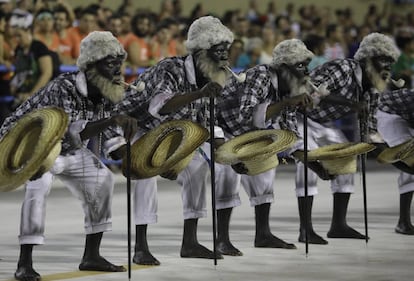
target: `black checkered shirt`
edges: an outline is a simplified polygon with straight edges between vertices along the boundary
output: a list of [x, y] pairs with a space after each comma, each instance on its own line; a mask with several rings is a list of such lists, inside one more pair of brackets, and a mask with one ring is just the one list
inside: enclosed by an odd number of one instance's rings
[[[223, 90], [222, 96], [217, 99], [217, 117], [219, 126], [227, 133], [236, 136], [253, 130], [262, 129], [254, 126], [253, 121], [253, 115], [257, 106], [266, 103], [272, 104], [281, 101], [286, 96], [278, 91], [276, 74], [271, 70], [269, 65], [258, 65], [246, 71], [246, 82], [240, 83], [233, 76]], [[297, 127], [296, 112], [293, 110], [285, 110], [278, 116], [273, 116], [270, 120], [266, 120], [266, 127], [270, 126], [275, 123], [279, 123], [280, 128], [293, 131], [297, 134]]]
[[[69, 120], [69, 126], [73, 122], [81, 120], [96, 121], [110, 116], [110, 111], [113, 106], [108, 100], [102, 99], [102, 105], [95, 106], [86, 96], [79, 92], [77, 85], [80, 76], [84, 77], [83, 73], [77, 72], [62, 74], [50, 82], [18, 107], [4, 122], [0, 130], [0, 139], [7, 133], [20, 117], [36, 109], [52, 106], [62, 108], [68, 114]], [[76, 147], [68, 133], [66, 133], [62, 142], [62, 149], [61, 154], [65, 155], [68, 152], [79, 147]], [[119, 133], [119, 128], [109, 128], [102, 133], [102, 142], [121, 135]], [[82, 144], [87, 146], [87, 140]]]
[[380, 98], [378, 109], [387, 113], [392, 114], [398, 115], [405, 120], [412, 126], [414, 127], [414, 89], [409, 89], [403, 88], [405, 89], [401, 89], [393, 91], [388, 91], [382, 94]]
[[159, 94], [168, 94], [179, 95], [198, 90], [199, 88], [196, 83], [195, 78], [195, 72], [192, 55], [183, 57], [173, 57], [164, 59], [154, 66], [149, 68], [139, 76], [138, 80], [133, 83], [137, 84], [139, 80], [145, 82], [145, 90], [139, 93], [132, 90], [128, 91], [125, 99], [115, 107], [115, 111], [130, 114], [139, 120], [141, 126], [148, 130], [155, 128], [165, 121], [174, 120], [189, 120], [207, 126], [209, 123], [209, 110], [208, 102], [203, 99], [198, 99], [180, 108], [171, 114], [161, 115], [156, 118], [148, 113], [148, 107], [151, 106], [151, 100]]
[[[331, 95], [336, 95], [351, 101], [356, 102], [364, 100], [368, 103], [369, 107], [368, 127], [372, 130], [376, 131], [375, 113], [378, 105], [378, 93], [374, 88], [364, 92], [362, 86], [362, 71], [358, 62], [351, 59], [338, 59], [326, 63], [314, 69], [310, 74], [311, 79], [316, 86], [325, 83]], [[322, 101], [318, 107], [308, 112], [308, 117], [319, 123], [324, 123], [337, 120], [355, 112], [348, 106], [341, 105], [324, 102]]]

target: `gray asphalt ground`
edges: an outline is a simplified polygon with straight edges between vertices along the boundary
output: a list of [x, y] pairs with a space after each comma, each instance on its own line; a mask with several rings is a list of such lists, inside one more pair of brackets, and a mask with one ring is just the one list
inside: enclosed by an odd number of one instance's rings
[[[254, 232], [254, 213], [243, 190], [241, 192], [243, 204], [234, 210], [231, 225], [231, 237], [234, 244], [245, 254], [241, 257], [226, 257], [215, 265], [213, 260], [193, 259], [184, 259], [179, 257], [183, 225], [180, 188], [175, 182], [159, 179], [159, 221], [148, 229], [148, 238], [152, 252], [160, 261], [162, 265], [156, 267], [132, 266], [131, 280], [157, 281], [162, 280], [221, 280], [230, 281], [235, 280], [328, 281], [339, 280], [412, 281], [414, 270], [414, 237], [397, 234], [393, 230], [398, 219], [399, 205], [399, 196], [397, 186], [398, 171], [390, 166], [382, 166], [369, 160], [367, 167], [368, 223], [370, 240], [328, 239], [329, 245], [309, 245], [308, 255], [305, 250], [305, 244], [297, 242], [299, 223], [296, 198], [294, 192], [294, 165], [280, 165], [275, 186], [275, 201], [271, 210], [271, 225], [273, 233], [285, 240], [296, 244], [297, 250], [271, 249], [253, 248]], [[35, 248], [34, 255], [34, 265], [36, 270], [42, 274], [43, 280], [128, 280], [128, 273], [111, 273], [81, 272], [77, 270], [83, 250], [84, 237], [83, 230], [83, 216], [80, 204], [57, 180], [48, 200], [46, 235], [46, 244]], [[14, 280], [13, 276], [16, 266], [19, 250], [17, 239], [19, 224], [20, 205], [24, 194], [20, 187], [14, 191], [0, 194], [0, 280]], [[126, 179], [117, 174], [113, 205], [113, 232], [105, 233], [100, 253], [114, 263], [128, 265], [127, 238], [127, 212]], [[315, 230], [321, 235], [325, 237], [330, 225], [332, 206], [332, 197], [328, 182], [320, 181], [319, 193], [314, 202], [313, 222]], [[351, 199], [348, 215], [348, 223], [360, 231], [364, 232], [363, 196], [360, 174], [355, 177], [357, 188]], [[209, 202], [209, 217], [199, 220], [199, 241], [211, 249], [213, 244], [211, 209]]]

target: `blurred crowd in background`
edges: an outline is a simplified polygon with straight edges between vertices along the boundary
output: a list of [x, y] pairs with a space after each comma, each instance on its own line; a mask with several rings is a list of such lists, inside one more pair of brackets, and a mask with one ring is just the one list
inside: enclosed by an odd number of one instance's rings
[[[103, 1], [87, 1], [83, 7], [71, 7], [70, 1], [60, 0], [14, 0], [0, 0], [0, 122], [17, 106], [61, 72], [75, 70], [80, 42], [89, 32], [97, 30], [110, 30], [123, 45], [128, 54], [125, 70], [125, 77], [128, 82], [135, 79], [143, 69], [156, 63], [166, 57], [186, 55], [184, 43], [189, 25], [197, 18], [210, 14], [204, 0], [196, 3], [188, 16], [182, 13], [183, 0], [163, 0], [158, 11], [153, 11], [141, 8], [134, 8], [130, 0], [119, 1], [119, 7], [112, 9], [103, 5]], [[401, 56], [393, 70], [394, 77], [406, 80], [406, 86], [411, 87], [414, 81], [414, 11], [408, 11], [403, 15], [391, 12], [392, 1], [378, 1], [368, 7], [362, 22], [357, 24], [353, 16], [353, 8], [335, 9], [318, 5], [316, 1], [298, 7], [293, 0], [284, 7], [278, 6], [276, 0], [264, 1], [250, 0], [247, 11], [236, 8], [224, 11], [221, 15], [213, 14], [234, 32], [235, 38], [230, 51], [230, 65], [240, 71], [256, 65], [270, 62], [275, 45], [285, 39], [298, 38], [304, 41], [308, 48], [314, 52], [315, 56], [309, 67], [313, 68], [327, 61], [339, 58], [352, 58], [359, 45], [360, 40], [370, 32], [381, 32], [394, 37], [398, 46], [401, 50]]]

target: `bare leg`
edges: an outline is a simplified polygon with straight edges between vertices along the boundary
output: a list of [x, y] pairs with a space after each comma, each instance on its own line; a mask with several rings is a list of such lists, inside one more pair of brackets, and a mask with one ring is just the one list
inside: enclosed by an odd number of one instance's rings
[[122, 272], [127, 270], [122, 266], [117, 266], [111, 263], [101, 256], [99, 252], [102, 237], [103, 233], [101, 231], [100, 233], [90, 234], [86, 235], [85, 248], [84, 254], [81, 262], [79, 266], [79, 270], [95, 271], [118, 272]]
[[399, 220], [395, 230], [398, 233], [408, 235], [414, 235], [414, 227], [411, 222], [411, 214], [410, 216], [412, 198], [413, 196], [413, 192], [407, 192], [409, 193], [400, 194], [400, 211]]
[[150, 253], [147, 241], [147, 226], [146, 224], [144, 225], [136, 225], [136, 236], [135, 253], [133, 258], [133, 262], [137, 264], [146, 265], [160, 265], [160, 262]]
[[[184, 230], [181, 251], [180, 256], [184, 258], [197, 258], [214, 259], [214, 253], [205, 247], [199, 244], [197, 237], [197, 231], [198, 219], [185, 219], [184, 222]], [[222, 259], [221, 254], [217, 253], [217, 259]]]
[[41, 278], [40, 274], [36, 272], [33, 268], [32, 263], [32, 256], [33, 246], [35, 245], [30, 244], [20, 245], [20, 254], [17, 269], [14, 275], [16, 280], [27, 281], [37, 281], [41, 280]]
[[230, 241], [229, 234], [229, 227], [232, 210], [234, 208], [225, 208], [227, 209], [223, 209], [217, 210], [217, 224], [218, 228], [217, 247], [217, 251], [222, 254], [224, 255], [237, 256], [242, 256], [243, 254], [236, 248], [234, 246]]
[[330, 230], [328, 231], [327, 236], [329, 238], [343, 238], [360, 239], [364, 239], [367, 237], [354, 229], [347, 225], [346, 218], [347, 213], [347, 209], [350, 197], [350, 193], [334, 193], [333, 213]]
[[313, 228], [312, 221], [312, 214], [313, 196], [309, 196], [307, 197], [298, 197], [298, 202], [300, 221], [300, 228], [299, 232], [300, 232], [299, 236], [298, 241], [305, 243], [306, 241], [306, 226], [308, 229], [308, 243], [313, 244], [322, 244], [324, 245], [329, 243], [320, 236], [316, 234]]
[[273, 235], [270, 230], [269, 223], [270, 203], [265, 203], [260, 205], [255, 206], [255, 211], [256, 231], [254, 245], [255, 247], [276, 248], [292, 249], [296, 249], [295, 245], [284, 241]]

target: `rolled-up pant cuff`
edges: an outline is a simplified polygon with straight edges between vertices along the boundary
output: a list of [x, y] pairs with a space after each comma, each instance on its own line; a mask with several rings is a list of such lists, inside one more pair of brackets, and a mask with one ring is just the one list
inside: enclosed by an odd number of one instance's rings
[[274, 195], [272, 194], [266, 194], [268, 195], [264, 195], [250, 198], [250, 205], [253, 207], [259, 205], [261, 205], [267, 203], [273, 203], [274, 201]]
[[183, 213], [184, 220], [185, 219], [195, 219], [207, 217], [207, 211], [187, 211]]
[[157, 215], [146, 215], [142, 216], [136, 216], [135, 219], [135, 225], [142, 225], [149, 224], [153, 224], [157, 223], [158, 217]]
[[[318, 189], [315, 185], [315, 187], [308, 187], [308, 196], [313, 196], [318, 194]], [[296, 197], [305, 197], [305, 189], [303, 188], [299, 188], [301, 189], [297, 189], [295, 190], [296, 194]]]
[[43, 245], [45, 240], [44, 236], [26, 235], [20, 235], [19, 238], [19, 244], [22, 245], [30, 244], [39, 245]]
[[407, 193], [412, 192], [414, 191], [414, 183], [409, 183], [411, 184], [407, 184], [399, 187], [399, 194], [403, 194]]
[[231, 196], [233, 197], [217, 199], [216, 202], [216, 209], [221, 210], [219, 209], [233, 208], [241, 205], [241, 201], [239, 197], [240, 196]]
[[111, 231], [112, 229], [112, 223], [110, 222], [106, 222], [108, 223], [102, 223], [102, 224], [85, 227], [85, 233], [88, 234], [93, 234], [103, 232]]

